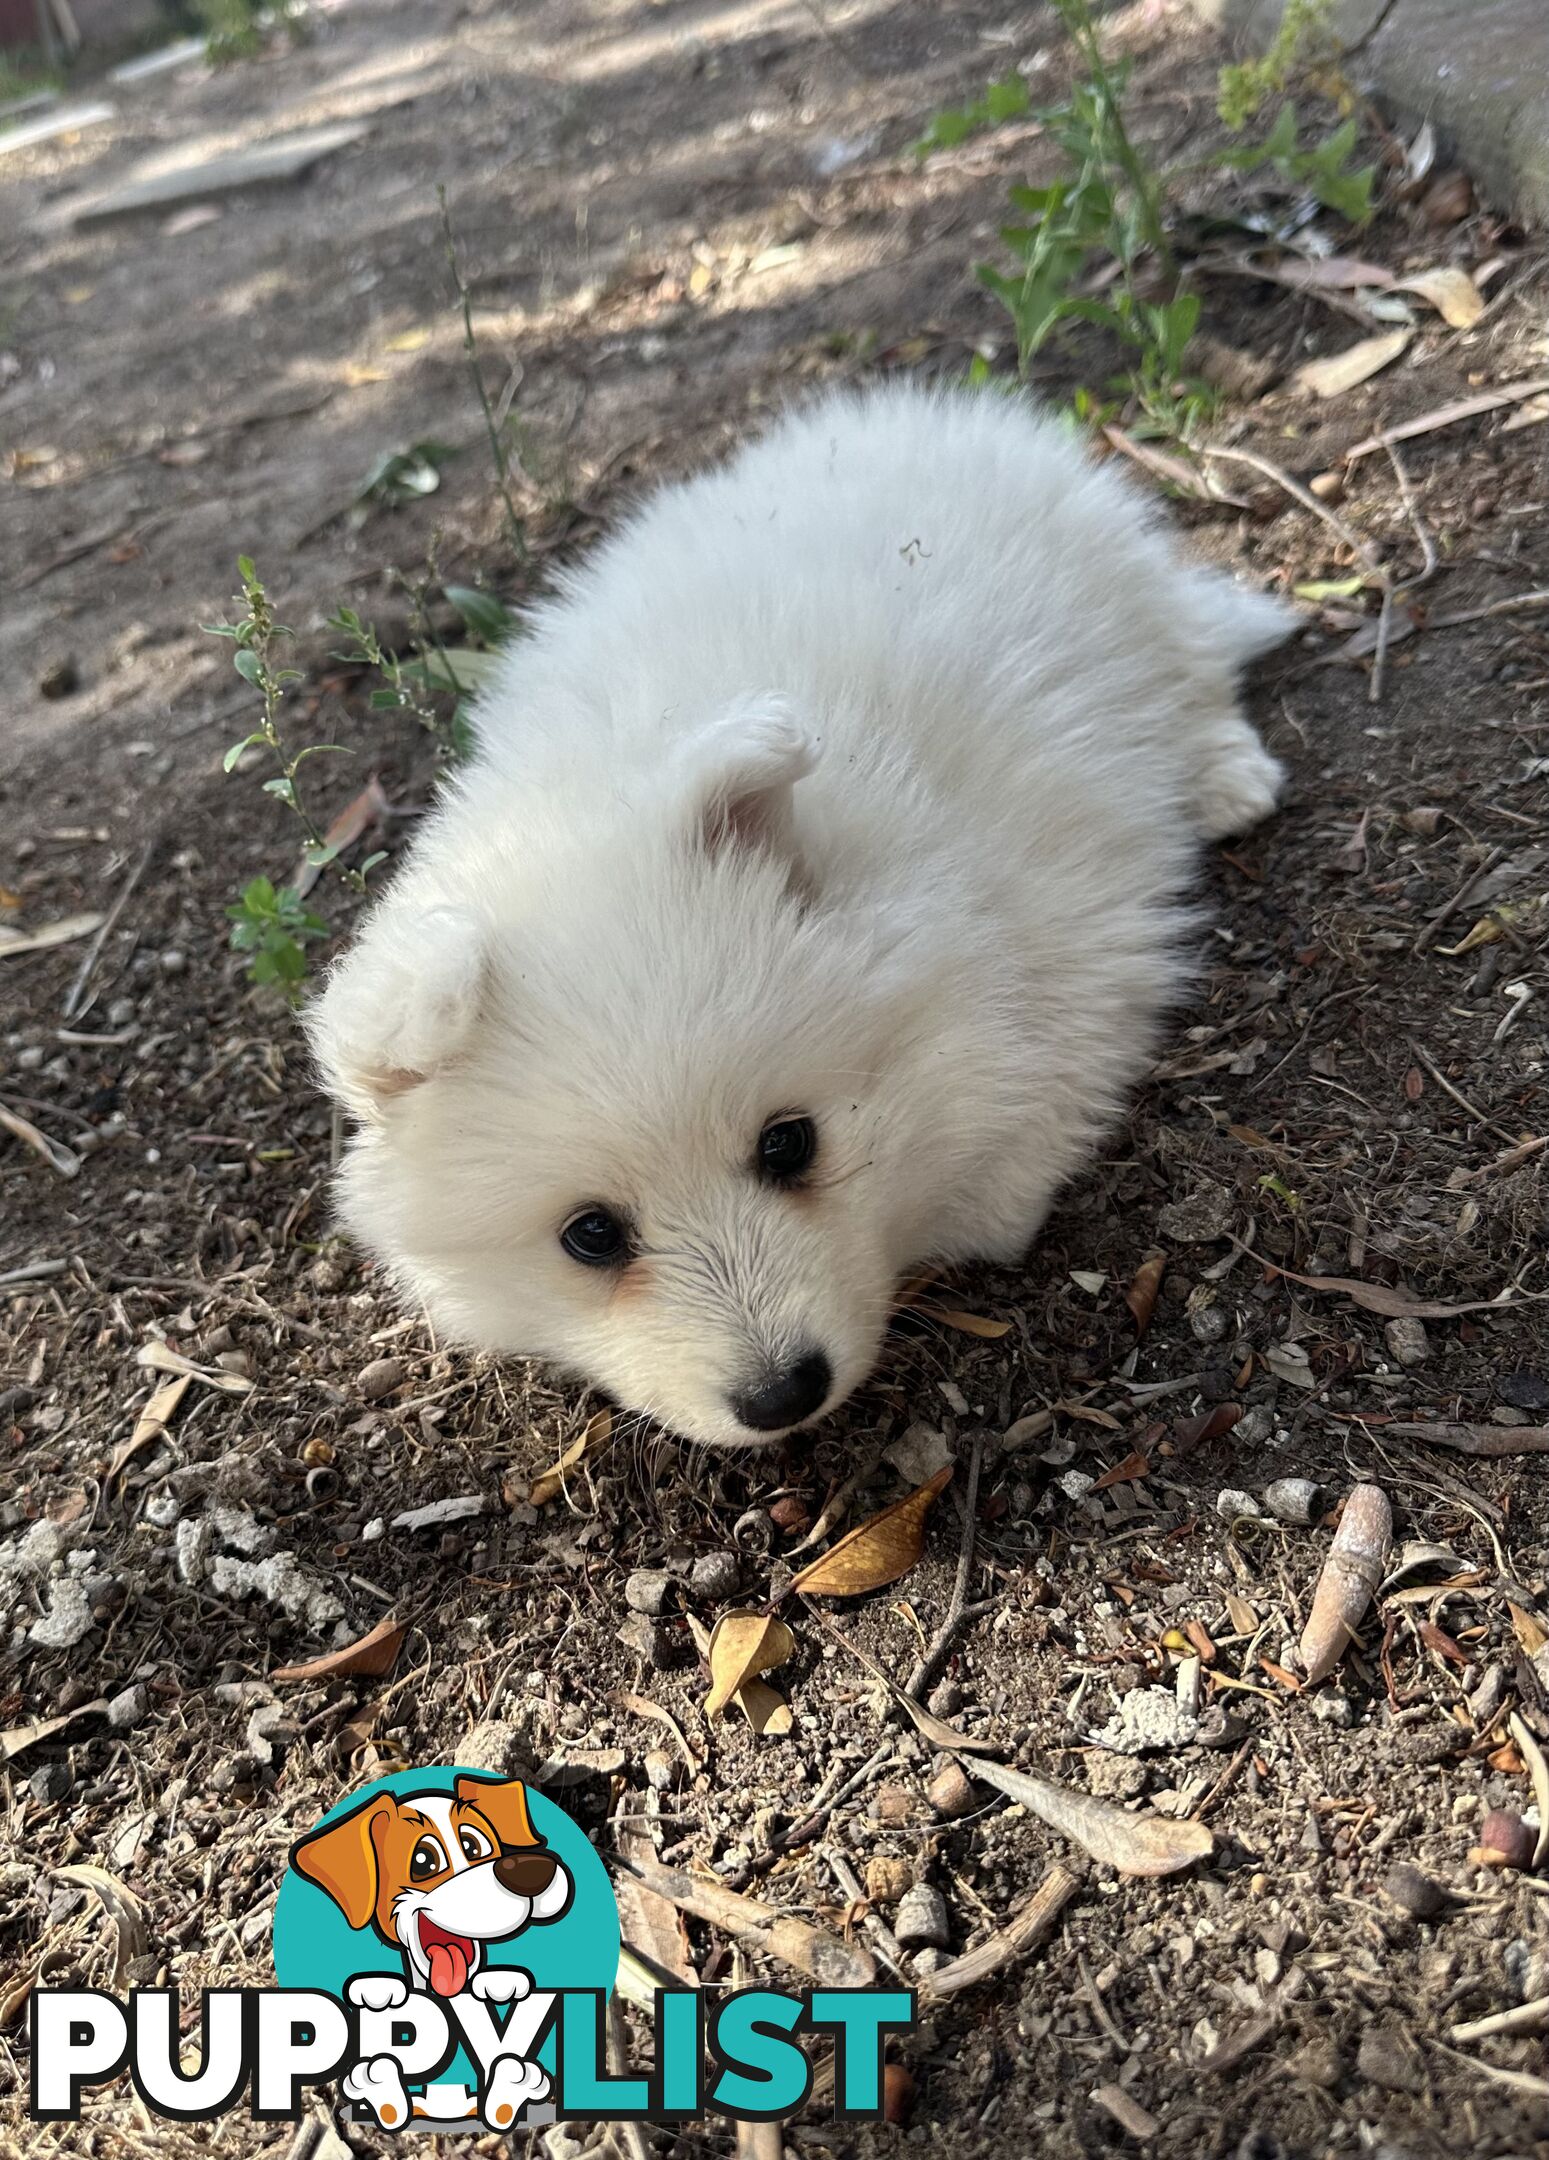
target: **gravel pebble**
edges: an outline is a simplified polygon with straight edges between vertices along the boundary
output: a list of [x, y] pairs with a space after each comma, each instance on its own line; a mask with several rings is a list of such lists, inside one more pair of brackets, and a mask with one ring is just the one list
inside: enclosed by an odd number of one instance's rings
[[1274, 1481], [1264, 1489], [1263, 1499], [1271, 1514], [1281, 1521], [1296, 1526], [1310, 1526], [1316, 1519], [1320, 1488], [1313, 1480], [1288, 1476]]
[[735, 1595], [741, 1584], [741, 1568], [737, 1556], [729, 1551], [703, 1555], [693, 1563], [690, 1575], [690, 1587], [697, 1596], [712, 1599], [721, 1599]]
[[1448, 1909], [1450, 1901], [1444, 1888], [1409, 1862], [1400, 1862], [1390, 1869], [1383, 1883], [1384, 1892], [1395, 1905], [1417, 1919], [1430, 1920], [1438, 1917]]
[[371, 1361], [357, 1375], [357, 1384], [363, 1397], [369, 1402], [383, 1399], [401, 1385], [405, 1376], [405, 1363], [401, 1358], [385, 1357]]
[[1429, 1338], [1424, 1323], [1417, 1318], [1399, 1317], [1386, 1322], [1383, 1332], [1390, 1352], [1399, 1365], [1406, 1368], [1416, 1367], [1426, 1362], [1430, 1354]]
[[63, 1762], [53, 1762], [44, 1765], [34, 1772], [28, 1782], [28, 1789], [33, 1799], [42, 1804], [49, 1804], [63, 1799], [72, 1790], [73, 1778], [69, 1766]]
[[927, 1789], [927, 1798], [936, 1815], [953, 1820], [971, 1811], [977, 1803], [970, 1781], [956, 1762], [949, 1759], [935, 1774]]
[[131, 1730], [143, 1722], [150, 1712], [151, 1700], [148, 1687], [142, 1683], [134, 1683], [110, 1699], [106, 1715], [111, 1729], [121, 1732]]
[[906, 1947], [928, 1947], [944, 1949], [950, 1944], [950, 1926], [946, 1904], [941, 1892], [929, 1883], [916, 1883], [899, 1901], [894, 1921], [894, 1933], [900, 1944]]
[[671, 1578], [664, 1570], [642, 1569], [634, 1571], [627, 1579], [624, 1586], [625, 1604], [635, 1613], [651, 1616], [660, 1616], [666, 1609], [671, 1590]]
[[661, 1621], [638, 1611], [633, 1614], [617, 1632], [617, 1639], [624, 1647], [653, 1669], [667, 1669], [673, 1662], [671, 1635]]

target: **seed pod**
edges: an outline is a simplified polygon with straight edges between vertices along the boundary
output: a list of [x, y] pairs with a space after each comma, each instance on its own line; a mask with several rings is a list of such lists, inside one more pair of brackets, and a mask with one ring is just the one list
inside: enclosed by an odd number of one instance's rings
[[883, 2118], [886, 2123], [900, 2127], [907, 2126], [912, 2116], [916, 2095], [914, 2078], [902, 2064], [888, 2063], [884, 2065], [882, 2081]]
[[1486, 1815], [1481, 1828], [1480, 1843], [1471, 1856], [1483, 1865], [1523, 1870], [1532, 1866], [1537, 1833], [1513, 1811], [1497, 1808]]
[[1300, 1656], [1310, 1686], [1327, 1676], [1341, 1658], [1381, 1583], [1392, 1538], [1392, 1513], [1386, 1495], [1375, 1485], [1361, 1484], [1351, 1491], [1316, 1590], [1311, 1613], [1299, 1644]]

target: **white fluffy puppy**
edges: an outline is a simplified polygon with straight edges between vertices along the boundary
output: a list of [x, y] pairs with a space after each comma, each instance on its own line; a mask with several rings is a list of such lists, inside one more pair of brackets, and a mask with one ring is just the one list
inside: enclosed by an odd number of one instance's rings
[[1090, 463], [1067, 427], [1003, 396], [894, 389], [818, 402], [715, 471], [661, 493], [571, 573], [514, 646], [476, 714], [477, 746], [309, 1015], [325, 1080], [359, 1122], [341, 1180], [345, 1220], [447, 1332], [470, 1344], [554, 1360], [693, 1439], [728, 1448], [771, 1440], [838, 1404], [872, 1369], [900, 1273], [922, 1260], [1015, 1259], [1151, 1057], [1160, 1017], [1188, 973], [1189, 891], [1202, 843], [1241, 831], [1273, 808], [1282, 774], [1237, 709], [1241, 665], [1287, 633], [1288, 612], [1183, 559], [1120, 475]]

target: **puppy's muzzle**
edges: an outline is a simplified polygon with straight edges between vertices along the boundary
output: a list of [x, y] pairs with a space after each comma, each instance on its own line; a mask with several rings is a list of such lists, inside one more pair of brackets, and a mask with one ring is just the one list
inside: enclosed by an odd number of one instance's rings
[[559, 1863], [555, 1855], [544, 1849], [522, 1848], [506, 1848], [494, 1864], [493, 1873], [501, 1889], [534, 1900], [549, 1887], [557, 1872]]

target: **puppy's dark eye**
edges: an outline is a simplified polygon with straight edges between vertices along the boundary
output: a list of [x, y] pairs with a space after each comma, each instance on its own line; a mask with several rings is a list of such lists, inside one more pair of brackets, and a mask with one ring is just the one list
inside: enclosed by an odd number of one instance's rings
[[491, 1856], [493, 1849], [487, 1838], [477, 1829], [465, 1825], [459, 1833], [460, 1848], [465, 1858], [472, 1864]]
[[409, 1871], [411, 1881], [420, 1881], [444, 1871], [446, 1864], [446, 1859], [438, 1840], [426, 1835], [417, 1842], [411, 1857]]
[[560, 1232], [560, 1242], [569, 1256], [584, 1265], [596, 1267], [619, 1265], [627, 1259], [629, 1250], [627, 1230], [621, 1219], [605, 1208], [593, 1206], [579, 1211], [568, 1220]]
[[773, 1120], [763, 1128], [758, 1145], [758, 1168], [764, 1176], [776, 1182], [788, 1182], [800, 1176], [811, 1164], [816, 1154], [817, 1138], [813, 1122], [804, 1115]]

